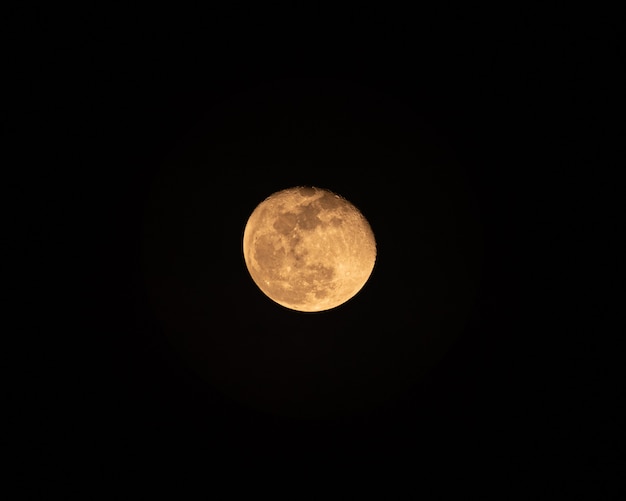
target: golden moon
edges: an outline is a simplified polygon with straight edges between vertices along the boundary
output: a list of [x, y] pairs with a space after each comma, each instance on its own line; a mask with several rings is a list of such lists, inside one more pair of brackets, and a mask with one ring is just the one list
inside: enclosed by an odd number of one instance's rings
[[249, 218], [245, 227], [243, 241], [243, 252], [246, 265], [253, 280], [265, 295], [275, 302], [289, 309], [305, 312], [317, 312], [332, 309], [344, 303], [356, 295], [368, 280], [373, 270], [376, 258], [376, 242], [369, 223], [355, 206], [340, 196], [330, 191], [313, 187], [295, 187], [274, 193], [258, 205]]

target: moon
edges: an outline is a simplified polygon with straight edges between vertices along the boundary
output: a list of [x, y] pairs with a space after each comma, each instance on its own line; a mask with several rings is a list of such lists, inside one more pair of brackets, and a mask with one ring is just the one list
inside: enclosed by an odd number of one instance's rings
[[245, 227], [243, 239], [243, 253], [247, 268], [254, 282], [265, 295], [275, 302], [289, 309], [304, 312], [318, 312], [336, 308], [354, 297], [363, 287], [372, 273], [376, 259], [376, 244], [373, 232], [367, 220], [355, 206], [339, 195], [325, 189], [305, 186], [299, 186], [274, 193], [258, 205], [251, 214]]

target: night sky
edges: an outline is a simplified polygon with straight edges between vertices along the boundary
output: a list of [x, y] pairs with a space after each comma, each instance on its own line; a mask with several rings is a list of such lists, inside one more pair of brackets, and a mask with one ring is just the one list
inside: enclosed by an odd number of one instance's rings
[[[29, 261], [15, 296], [28, 298], [15, 338], [26, 341], [26, 373], [10, 385], [9, 444], [20, 489], [47, 492], [173, 493], [195, 486], [203, 496], [273, 493], [294, 499], [427, 497], [439, 493], [488, 489], [507, 499], [535, 489], [556, 495], [584, 480], [605, 500], [620, 462], [611, 459], [618, 419], [616, 365], [598, 363], [609, 349], [600, 338], [609, 329], [610, 300], [593, 302], [595, 286], [574, 292], [581, 283], [607, 276], [617, 266], [606, 236], [614, 226], [617, 188], [604, 179], [596, 189], [590, 170], [601, 151], [591, 137], [612, 135], [598, 120], [608, 103], [607, 92], [590, 90], [612, 53], [601, 59], [574, 24], [553, 13], [495, 12], [334, 12], [248, 12], [236, 11], [30, 12], [34, 36], [17, 35], [19, 53], [14, 90], [15, 120], [6, 128], [24, 166], [23, 202], [13, 221], [26, 237], [13, 242], [16, 254]], [[370, 280], [358, 295], [337, 309], [313, 315], [290, 311], [268, 300], [250, 279], [242, 256], [242, 235], [247, 218], [259, 202], [276, 191], [301, 184], [330, 189], [356, 205], [370, 222], [377, 241], [377, 262]], [[587, 209], [592, 199], [605, 216], [595, 219]], [[584, 252], [590, 239], [599, 245]]]

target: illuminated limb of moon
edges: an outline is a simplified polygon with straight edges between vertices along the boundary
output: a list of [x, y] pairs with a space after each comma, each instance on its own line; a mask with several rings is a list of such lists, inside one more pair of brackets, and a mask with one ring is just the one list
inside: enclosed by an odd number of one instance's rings
[[370, 277], [376, 258], [376, 244], [370, 225], [356, 207], [343, 198], [327, 190], [310, 187], [296, 187], [277, 192], [258, 205], [249, 218], [244, 231], [243, 248], [245, 262], [252, 278], [261, 291], [278, 304], [297, 311], [314, 312], [328, 310], [343, 304], [358, 293]]

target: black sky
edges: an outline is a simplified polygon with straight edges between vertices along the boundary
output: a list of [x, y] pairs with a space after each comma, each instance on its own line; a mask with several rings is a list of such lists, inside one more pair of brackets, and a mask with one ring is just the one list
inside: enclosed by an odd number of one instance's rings
[[[33, 38], [16, 34], [15, 114], [6, 129], [26, 173], [23, 202], [13, 220], [26, 237], [13, 248], [31, 263], [17, 293], [38, 306], [24, 311], [16, 338], [26, 339], [28, 373], [11, 385], [8, 398], [15, 399], [8, 442], [15, 451], [18, 483], [28, 489], [119, 490], [128, 486], [153, 492], [191, 482], [212, 496], [225, 485], [234, 492], [292, 492], [294, 500], [378, 492], [387, 499], [488, 486], [508, 498], [531, 486], [558, 493], [572, 486], [572, 467], [606, 476], [592, 484], [605, 496], [618, 463], [609, 458], [616, 422], [616, 367], [608, 363], [597, 369], [611, 301], [595, 303], [573, 292], [579, 283], [611, 273], [615, 262], [609, 252], [590, 273], [580, 264], [590, 237], [606, 248], [618, 195], [608, 182], [593, 183], [592, 167], [601, 151], [594, 138], [613, 134], [599, 119], [609, 105], [602, 86], [612, 83], [611, 51], [595, 52], [590, 28], [553, 13], [508, 12], [312, 12], [139, 11], [125, 12], [24, 12], [34, 28]], [[312, 315], [287, 311], [265, 298], [249, 278], [241, 253], [242, 228], [254, 207], [272, 192], [297, 185], [314, 185], [338, 192], [359, 207], [373, 226], [379, 257], [370, 281], [359, 295], [338, 310]], [[585, 204], [598, 198], [603, 217], [593, 219]], [[610, 22], [603, 35], [612, 40]]]

